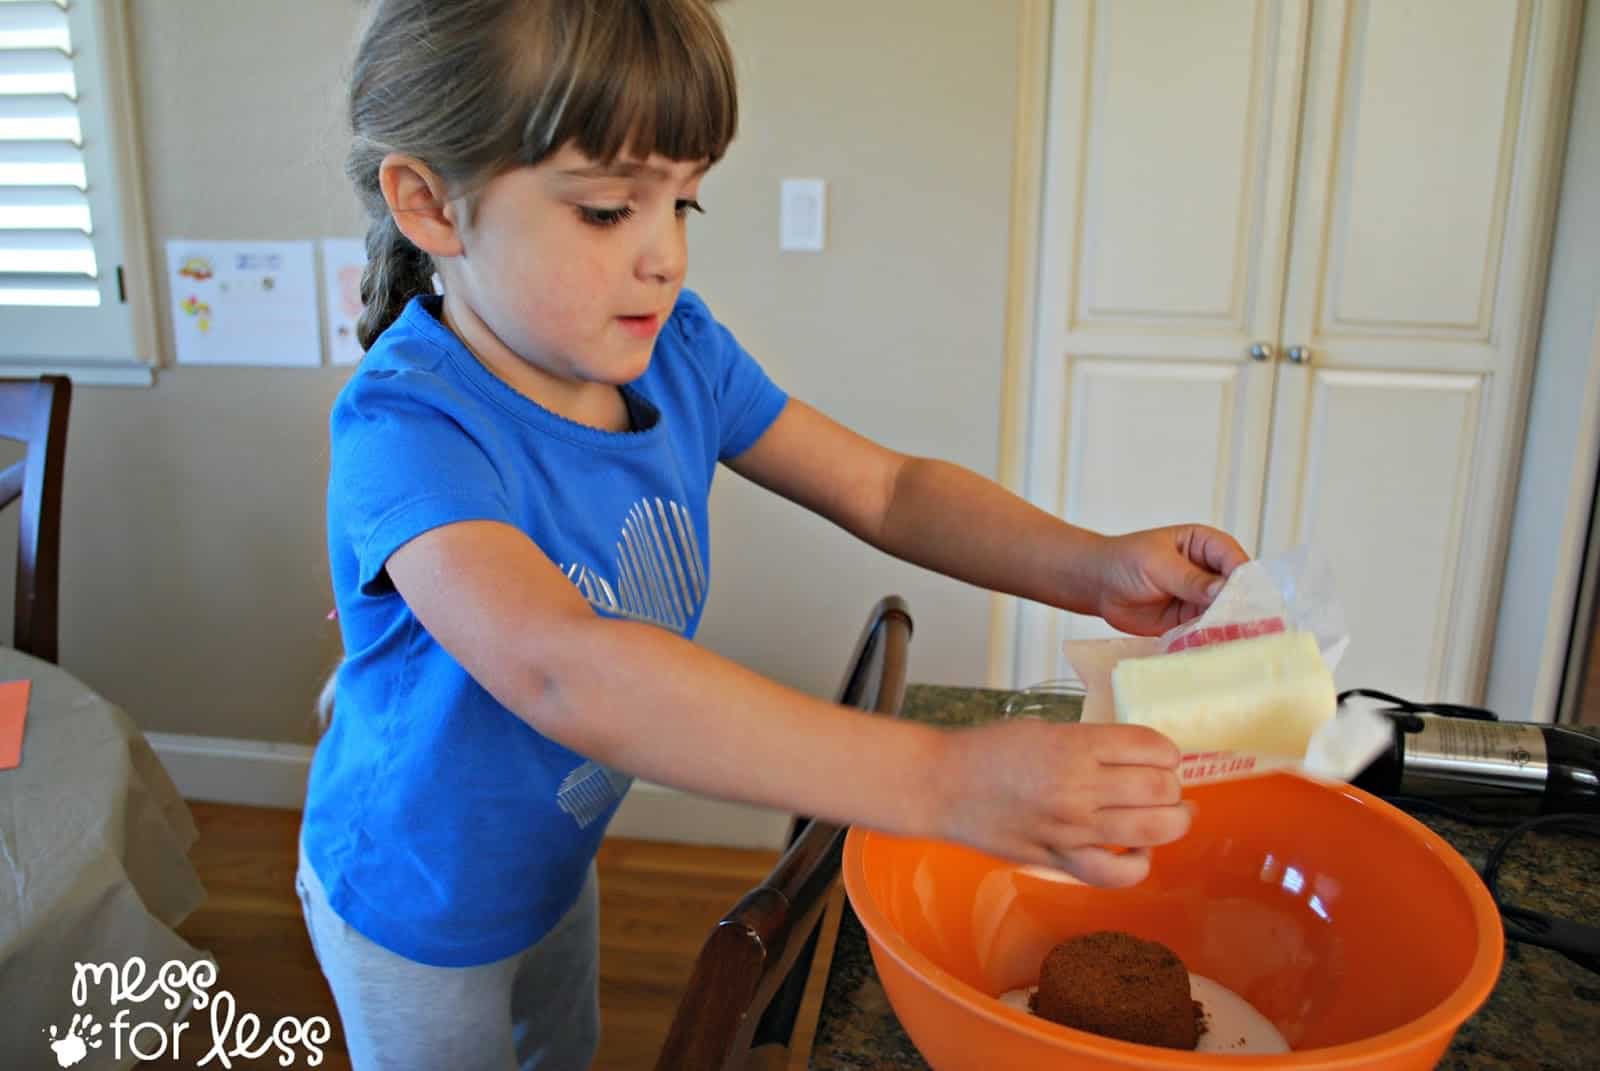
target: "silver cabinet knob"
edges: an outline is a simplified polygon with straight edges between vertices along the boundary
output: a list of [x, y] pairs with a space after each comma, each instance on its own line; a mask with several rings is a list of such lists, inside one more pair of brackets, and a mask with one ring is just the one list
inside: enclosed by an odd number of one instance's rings
[[1274, 348], [1272, 344], [1268, 343], [1255, 343], [1250, 347], [1249, 354], [1252, 360], [1263, 362], [1271, 360], [1274, 355]]
[[1312, 356], [1310, 348], [1303, 346], [1296, 346], [1288, 348], [1286, 356], [1290, 362], [1297, 364], [1309, 364]]

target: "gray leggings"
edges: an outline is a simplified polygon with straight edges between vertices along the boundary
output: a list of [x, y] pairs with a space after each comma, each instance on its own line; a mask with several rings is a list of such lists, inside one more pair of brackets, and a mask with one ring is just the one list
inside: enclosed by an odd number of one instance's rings
[[513, 1071], [586, 1071], [593, 1061], [599, 1040], [597, 878], [592, 864], [578, 901], [546, 936], [522, 952], [488, 964], [463, 969], [423, 965], [384, 949], [351, 928], [330, 908], [323, 887], [302, 852], [295, 881], [313, 948], [335, 999], [353, 1071]]

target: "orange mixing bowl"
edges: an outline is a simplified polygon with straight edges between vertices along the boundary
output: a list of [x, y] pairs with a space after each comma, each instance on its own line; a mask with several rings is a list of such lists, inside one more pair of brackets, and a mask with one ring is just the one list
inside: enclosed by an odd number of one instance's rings
[[[1502, 966], [1504, 933], [1494, 903], [1474, 871], [1447, 843], [1406, 814], [1360, 790], [1283, 774], [1192, 788], [1185, 793], [1199, 808], [1186, 838], [1154, 851], [1150, 878], [1131, 890], [1094, 889], [947, 843], [851, 829], [844, 848], [843, 877], [890, 1004], [934, 1071], [1057, 1071], [1061, 1069], [1378, 1069], [1434, 1069], [1460, 1025], [1488, 998]], [[1168, 944], [1193, 972], [1226, 985], [1271, 1020], [1294, 1051], [1276, 1056], [1181, 1052], [1111, 1040], [1051, 1023], [1000, 1003], [998, 994], [1035, 984], [1047, 950], [1066, 938], [1107, 928]]]

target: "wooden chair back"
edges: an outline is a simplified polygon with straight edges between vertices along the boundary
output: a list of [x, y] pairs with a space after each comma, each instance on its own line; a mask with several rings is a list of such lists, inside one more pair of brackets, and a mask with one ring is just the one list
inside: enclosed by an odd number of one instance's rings
[[[762, 883], [750, 891], [719, 921], [703, 945], [656, 1064], [657, 1071], [744, 1071], [754, 1066], [780, 1066], [787, 1053], [812, 962], [829, 893], [839, 873], [845, 827], [798, 816], [792, 822], [787, 851]], [[877, 715], [898, 716], [904, 695], [912, 620], [904, 600], [891, 594], [876, 604], [860, 634], [836, 701]]]
[[25, 456], [0, 473], [0, 509], [20, 500], [14, 607], [13, 647], [53, 663], [58, 660], [58, 635], [61, 514], [68, 419], [72, 392], [69, 378], [49, 374], [37, 379], [0, 380], [0, 436], [25, 443]]

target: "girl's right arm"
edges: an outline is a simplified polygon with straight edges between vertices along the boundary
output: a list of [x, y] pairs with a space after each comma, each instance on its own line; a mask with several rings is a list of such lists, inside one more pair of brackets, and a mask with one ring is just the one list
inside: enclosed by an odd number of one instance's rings
[[[956, 732], [862, 714], [779, 684], [656, 626], [599, 616], [532, 541], [511, 526], [494, 522], [461, 522], [429, 530], [390, 555], [386, 572], [421, 623], [486, 690], [543, 735], [597, 761], [646, 779], [697, 793], [906, 834], [953, 839], [1017, 861], [1067, 869], [1093, 884], [1120, 885], [1140, 881], [1148, 869], [1148, 848], [1179, 838], [1190, 822], [1176, 779], [1177, 748], [1164, 737], [1143, 727], [1062, 725], [1024, 719]], [[1113, 854], [1102, 843], [1136, 849]]]

